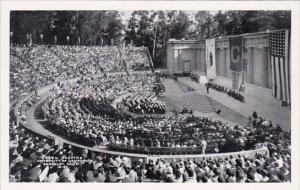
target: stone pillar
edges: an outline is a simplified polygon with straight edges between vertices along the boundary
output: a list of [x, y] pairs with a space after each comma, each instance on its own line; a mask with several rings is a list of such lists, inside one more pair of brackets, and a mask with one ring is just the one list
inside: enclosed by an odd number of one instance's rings
[[194, 63], [192, 64], [194, 64], [192, 69], [192, 73], [193, 72], [197, 70], [197, 53], [196, 49], [193, 49], [193, 57]]
[[167, 49], [167, 69], [170, 74], [173, 74], [174, 72], [175, 58], [174, 60], [175, 56], [175, 53], [174, 46], [170, 44], [168, 44]]
[[216, 48], [216, 64], [215, 62], [216, 66], [216, 72], [217, 76], [221, 76], [221, 72], [220, 68], [221, 70], [222, 58], [222, 54], [221, 56], [222, 49], [220, 48]]
[[220, 76], [225, 77], [226, 77], [226, 48], [222, 48], [221, 51], [220, 58], [221, 56], [220, 69]]
[[247, 75], [246, 80], [247, 78], [246, 82], [252, 84], [253, 84], [253, 80], [254, 76], [253, 78], [254, 73], [253, 68], [254, 65], [253, 60], [253, 47], [249, 47], [247, 50], [247, 58], [246, 56], [247, 62]]
[[199, 59], [200, 65], [200, 71], [206, 73], [206, 69], [205, 58], [205, 49], [201, 48], [200, 51], [200, 61]]
[[190, 72], [193, 72], [195, 69], [195, 53], [194, 49], [191, 49], [191, 59]]
[[198, 68], [200, 72], [203, 72], [202, 59], [202, 49], [198, 49]]
[[183, 60], [182, 60], [184, 53], [183, 55], [183, 51], [184, 50], [180, 49], [178, 51], [178, 56], [177, 69], [177, 73], [182, 73], [184, 68], [183, 64]]
[[204, 69], [204, 73], [207, 74], [206, 60], [206, 49], [201, 49], [203, 50], [202, 53], [202, 64]]
[[201, 53], [200, 49], [196, 49], [196, 62], [197, 68], [196, 66], [197, 70], [197, 71], [201, 71]]
[[230, 58], [229, 54], [230, 56], [229, 48], [225, 48], [224, 50], [225, 56], [225, 63], [226, 67], [225, 65], [226, 70], [226, 74], [225, 74], [227, 78], [232, 79], [232, 71], [230, 69]]
[[232, 72], [231, 70], [232, 74], [232, 88], [235, 89], [239, 89], [239, 80], [240, 76], [239, 78], [240, 74], [239, 72]]
[[267, 88], [268, 84], [268, 57], [266, 47], [255, 47], [254, 50], [253, 55], [254, 59], [254, 65], [253, 69], [254, 73], [254, 84], [259, 86]]
[[179, 55], [179, 51], [180, 50], [176, 49], [174, 51], [174, 63], [173, 67], [174, 65], [173, 69], [173, 73], [178, 73], [178, 69]]

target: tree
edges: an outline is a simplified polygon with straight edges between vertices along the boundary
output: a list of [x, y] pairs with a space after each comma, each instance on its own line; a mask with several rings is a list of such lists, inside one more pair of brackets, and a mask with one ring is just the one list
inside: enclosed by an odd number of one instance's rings
[[178, 11], [180, 12], [174, 11], [173, 11], [168, 15], [170, 18], [170, 22], [169, 26], [170, 38], [181, 39], [185, 37], [187, 33], [187, 30], [191, 24], [191, 23], [187, 15], [184, 11]]
[[197, 33], [198, 33], [197, 37], [198, 39], [202, 39], [209, 38], [210, 34], [210, 27], [212, 23], [212, 15], [208, 12], [210, 11], [198, 11], [195, 16], [196, 24]]
[[26, 34], [31, 34], [32, 36], [33, 43], [40, 43], [40, 34], [43, 34], [46, 41], [47, 42], [48, 40], [50, 28], [49, 28], [52, 15], [50, 11], [11, 11], [10, 16], [10, 29], [13, 33], [13, 41], [17, 43], [26, 43]]
[[126, 36], [127, 43], [129, 43], [133, 42], [134, 45], [139, 46], [144, 46], [148, 47], [152, 49], [154, 36], [153, 25], [154, 25], [153, 20], [154, 19], [150, 16], [153, 11], [135, 11], [131, 14], [131, 18], [129, 20], [127, 29], [126, 33], [127, 37]]
[[118, 11], [80, 11], [79, 14], [79, 33], [82, 40], [83, 44], [92, 45], [113, 45], [112, 42], [114, 42], [114, 45], [121, 43], [122, 32], [124, 29], [124, 25], [123, 25]]
[[220, 37], [220, 36], [222, 37], [228, 35], [227, 30], [226, 32], [225, 26], [226, 26], [228, 21], [227, 18], [227, 14], [222, 12], [223, 11], [218, 11], [218, 13], [214, 16], [214, 20], [216, 24], [215, 32], [215, 36], [213, 37]]

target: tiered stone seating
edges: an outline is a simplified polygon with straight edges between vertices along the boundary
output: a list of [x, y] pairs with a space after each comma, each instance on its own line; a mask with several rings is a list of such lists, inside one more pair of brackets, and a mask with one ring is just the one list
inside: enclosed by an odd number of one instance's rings
[[180, 109], [184, 107], [185, 107], [189, 110], [192, 109], [193, 111], [197, 111], [203, 113], [207, 113], [214, 112], [216, 111], [214, 107], [211, 103], [210, 98], [209, 98], [206, 96], [194, 91], [186, 93], [182, 94], [184, 95], [176, 96], [169, 96], [168, 100], [166, 100], [167, 108], [168, 106], [169, 111], [174, 111], [171, 109], [174, 109], [172, 105], [175, 105], [175, 109]]

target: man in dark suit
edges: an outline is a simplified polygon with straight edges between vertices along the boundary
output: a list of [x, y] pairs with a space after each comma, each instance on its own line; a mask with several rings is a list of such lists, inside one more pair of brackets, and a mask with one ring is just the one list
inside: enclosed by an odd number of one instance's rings
[[209, 84], [207, 82], [206, 86], [207, 94], [209, 94]]

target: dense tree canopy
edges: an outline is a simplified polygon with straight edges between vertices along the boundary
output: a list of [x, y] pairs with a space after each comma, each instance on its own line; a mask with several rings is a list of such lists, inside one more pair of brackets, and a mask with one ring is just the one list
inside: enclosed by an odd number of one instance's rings
[[137, 46], [144, 46], [148, 47], [156, 66], [161, 66], [165, 64], [166, 46], [167, 41], [172, 38], [177, 39], [202, 39], [220, 37], [230, 35], [255, 32], [278, 29], [291, 29], [291, 11], [220, 11], [216, 12], [204, 11], [190, 11], [168, 10], [160, 11], [144, 10], [132, 11], [128, 18], [124, 17], [124, 12], [112, 11], [106, 11], [12, 11], [10, 18], [10, 26], [12, 42], [17, 43], [28, 43], [29, 38], [32, 39], [32, 43], [38, 44], [42, 43], [49, 44], [68, 44], [72, 45], [76, 44], [87, 45], [126, 45], [131, 44]]

